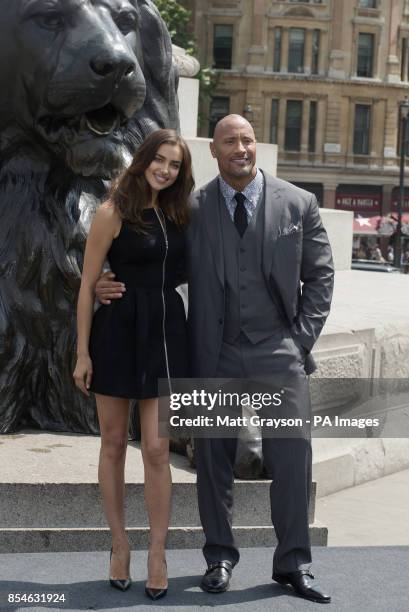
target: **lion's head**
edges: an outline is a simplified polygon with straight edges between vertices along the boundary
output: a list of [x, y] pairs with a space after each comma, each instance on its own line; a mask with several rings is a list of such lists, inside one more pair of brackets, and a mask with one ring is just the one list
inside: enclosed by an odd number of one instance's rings
[[0, 82], [3, 92], [7, 92], [0, 103], [0, 146], [3, 159], [22, 154], [44, 161], [52, 166], [61, 165], [79, 175], [109, 178], [116, 172], [146, 133], [158, 126], [177, 127], [176, 73], [172, 63], [170, 37], [152, 0], [4, 0], [2, 4], [2, 17], [0, 27], [0, 49], [3, 61], [0, 71]]

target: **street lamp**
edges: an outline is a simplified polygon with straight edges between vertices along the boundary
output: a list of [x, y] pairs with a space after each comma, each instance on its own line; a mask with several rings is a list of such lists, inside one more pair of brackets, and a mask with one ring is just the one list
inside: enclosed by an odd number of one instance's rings
[[400, 103], [399, 107], [401, 126], [401, 139], [400, 162], [400, 177], [399, 184], [400, 192], [398, 200], [398, 221], [396, 231], [396, 235], [394, 253], [394, 265], [399, 268], [401, 267], [402, 241], [402, 212], [404, 205], [405, 188], [404, 185], [405, 161], [406, 153], [406, 140], [407, 122], [409, 115], [409, 102], [406, 97], [405, 100]]

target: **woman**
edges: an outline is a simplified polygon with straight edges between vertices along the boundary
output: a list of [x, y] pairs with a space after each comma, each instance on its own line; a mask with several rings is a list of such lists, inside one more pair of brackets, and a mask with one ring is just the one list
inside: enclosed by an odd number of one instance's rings
[[[78, 357], [74, 375], [76, 386], [88, 396], [90, 391], [95, 392], [101, 435], [101, 448], [99, 466], [99, 481], [105, 513], [112, 535], [110, 582], [112, 586], [124, 590], [130, 586], [130, 551], [124, 524], [124, 468], [127, 443], [131, 399], [138, 399], [141, 428], [141, 447], [145, 473], [145, 492], [150, 528], [148, 575], [145, 592], [152, 599], [163, 597], [167, 591], [165, 547], [170, 515], [171, 481], [169, 462], [169, 440], [158, 437], [158, 378], [187, 377], [187, 345], [185, 316], [182, 298], [175, 290], [184, 261], [185, 239], [184, 230], [188, 221], [188, 199], [193, 187], [190, 153], [185, 142], [172, 130], [158, 130], [149, 136], [139, 148], [130, 166], [113, 185], [107, 201], [97, 209], [87, 240], [77, 314], [78, 336]], [[110, 305], [101, 305], [93, 317], [94, 289], [106, 258], [117, 279], [126, 285], [127, 290], [123, 297]]]

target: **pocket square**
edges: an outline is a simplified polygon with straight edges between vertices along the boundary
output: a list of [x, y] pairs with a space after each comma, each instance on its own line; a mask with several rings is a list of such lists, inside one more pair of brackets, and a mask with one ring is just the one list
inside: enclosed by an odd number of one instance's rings
[[302, 229], [302, 224], [300, 220], [297, 224], [295, 224], [291, 223], [288, 227], [280, 228], [279, 229], [279, 236], [287, 236], [301, 231]]

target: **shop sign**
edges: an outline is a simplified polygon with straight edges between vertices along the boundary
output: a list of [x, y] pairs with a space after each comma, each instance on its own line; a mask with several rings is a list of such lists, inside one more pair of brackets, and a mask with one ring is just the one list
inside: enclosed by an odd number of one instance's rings
[[348, 210], [356, 212], [376, 213], [380, 211], [381, 201], [381, 196], [375, 195], [340, 194], [336, 196], [336, 209]]

